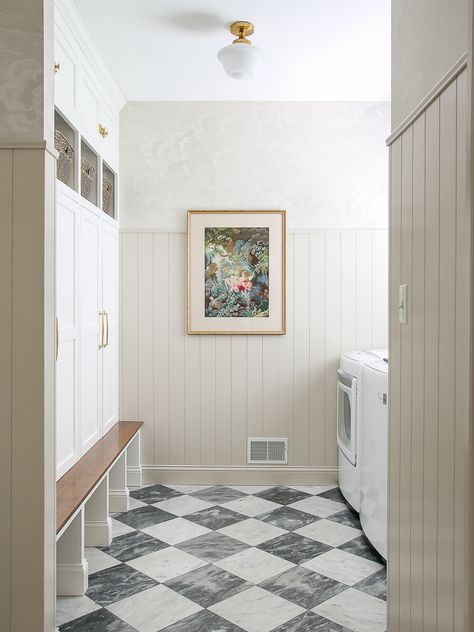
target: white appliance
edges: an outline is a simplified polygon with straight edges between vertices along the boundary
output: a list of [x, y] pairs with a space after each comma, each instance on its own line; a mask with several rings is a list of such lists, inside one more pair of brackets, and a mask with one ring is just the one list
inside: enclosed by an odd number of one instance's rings
[[388, 363], [383, 361], [378, 361], [364, 365], [362, 380], [363, 398], [362, 407], [363, 423], [360, 467], [361, 477], [361, 496], [360, 519], [362, 527], [367, 537], [377, 551], [386, 559], [387, 545], [387, 479], [388, 457], [388, 374], [389, 370]]
[[360, 470], [359, 465], [362, 418], [362, 370], [364, 365], [388, 357], [388, 352], [385, 348], [365, 351], [352, 351], [342, 354], [340, 361], [340, 367], [337, 373], [337, 439], [339, 456], [338, 461], [338, 478], [341, 491], [347, 501], [356, 511], [360, 512]]

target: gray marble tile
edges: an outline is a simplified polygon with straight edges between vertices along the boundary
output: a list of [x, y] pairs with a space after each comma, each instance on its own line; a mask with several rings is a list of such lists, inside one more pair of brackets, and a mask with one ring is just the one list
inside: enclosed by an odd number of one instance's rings
[[314, 613], [309, 611], [302, 614], [272, 631], [273, 632], [351, 632], [350, 630]]
[[192, 539], [183, 543], [177, 544], [176, 547], [202, 560], [209, 562], [214, 562], [230, 556], [241, 551], [246, 550], [248, 546], [238, 541], [217, 532], [211, 532]]
[[335, 487], [335, 488], [325, 491], [319, 494], [318, 495], [318, 496], [338, 502], [345, 504], [347, 504], [347, 502], [340, 490], [339, 487]]
[[386, 632], [386, 603], [382, 600], [352, 588], [349, 589], [343, 592], [315, 607], [313, 611], [322, 616], [340, 625], [349, 629], [353, 632]]
[[233, 488], [223, 486], [215, 486], [193, 492], [191, 495], [213, 504], [222, 504], [247, 495]]
[[250, 587], [248, 583], [239, 577], [217, 567], [212, 565], [208, 565], [183, 575], [179, 576], [172, 580], [165, 583], [165, 585], [180, 594], [206, 608], [238, 593]]
[[387, 573], [385, 568], [384, 568], [353, 586], [355, 588], [361, 591], [383, 600], [387, 600]]
[[283, 486], [276, 486], [255, 494], [256, 496], [282, 505], [288, 505], [298, 501], [309, 497], [311, 495], [306, 492], [289, 487]]
[[176, 516], [152, 506], [145, 506], [126, 512], [115, 514], [114, 517], [116, 520], [135, 528], [136, 529], [141, 529], [169, 520], [176, 518]]
[[279, 575], [259, 584], [263, 588], [281, 597], [306, 609], [310, 609], [343, 591], [347, 589], [347, 586], [329, 578], [313, 572], [306, 568], [300, 566], [296, 566]]
[[102, 606], [106, 606], [156, 585], [156, 581], [124, 564], [104, 570], [89, 576], [89, 587], [86, 594], [89, 598]]
[[359, 529], [361, 529], [361, 526], [358, 514], [354, 511], [348, 508], [344, 511], [338, 513], [328, 517], [327, 519], [344, 525]]
[[155, 551], [159, 550], [169, 545], [151, 536], [135, 530], [134, 532], [114, 538], [110, 546], [101, 550], [120, 561], [125, 562]]
[[385, 564], [384, 560], [372, 546], [364, 535], [361, 536], [339, 546], [338, 548], [345, 551], [372, 561]]
[[161, 632], [243, 632], [242, 628], [238, 627], [230, 622], [207, 610], [203, 610], [186, 618], [179, 622], [165, 628]]
[[101, 609], [69, 622], [59, 627], [60, 632], [136, 632], [136, 630], [107, 610]]
[[202, 526], [213, 530], [217, 530], [228, 526], [247, 519], [247, 516], [223, 507], [217, 506], [205, 509], [186, 515], [186, 519]]
[[300, 564], [309, 560], [330, 550], [331, 547], [319, 542], [299, 535], [294, 533], [290, 533], [263, 543], [257, 547], [267, 552], [280, 557], [296, 564]]
[[286, 506], [282, 506], [274, 510], [257, 516], [257, 519], [288, 531], [292, 531], [313, 523], [320, 520], [320, 518], [302, 511]]
[[130, 496], [135, 499], [146, 503], [151, 504], [181, 496], [182, 492], [176, 490], [166, 486], [157, 484], [159, 485], [143, 487], [130, 492]]

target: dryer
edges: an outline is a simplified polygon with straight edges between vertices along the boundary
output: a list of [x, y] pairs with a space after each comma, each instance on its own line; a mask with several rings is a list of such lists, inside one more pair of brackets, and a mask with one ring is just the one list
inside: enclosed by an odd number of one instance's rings
[[363, 368], [362, 383], [363, 394], [362, 409], [363, 420], [360, 470], [361, 478], [361, 496], [360, 519], [362, 527], [367, 537], [376, 550], [386, 559], [387, 551], [387, 481], [388, 459], [388, 389], [389, 367], [387, 362], [381, 361], [366, 364]]
[[337, 372], [337, 433], [338, 455], [338, 478], [340, 490], [349, 504], [358, 512], [360, 511], [360, 434], [363, 421], [362, 408], [362, 369], [365, 364], [375, 362], [388, 356], [388, 349], [377, 349], [364, 351], [352, 351], [343, 353], [340, 359], [340, 367]]

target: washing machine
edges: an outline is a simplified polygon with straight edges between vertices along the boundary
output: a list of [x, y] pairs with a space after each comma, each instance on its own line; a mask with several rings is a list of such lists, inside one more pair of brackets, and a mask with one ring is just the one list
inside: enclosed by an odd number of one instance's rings
[[361, 460], [360, 464], [361, 486], [361, 496], [360, 519], [362, 527], [367, 537], [376, 550], [386, 559], [387, 549], [387, 487], [388, 453], [388, 389], [389, 367], [386, 361], [377, 361], [373, 363], [368, 363], [363, 367], [362, 378], [363, 399], [362, 404], [363, 426], [361, 436]]
[[362, 408], [362, 370], [364, 365], [388, 358], [388, 349], [376, 349], [363, 351], [353, 351], [342, 353], [340, 360], [340, 367], [337, 372], [337, 433], [338, 455], [338, 478], [340, 490], [349, 504], [358, 512], [360, 511], [360, 434], [363, 421]]

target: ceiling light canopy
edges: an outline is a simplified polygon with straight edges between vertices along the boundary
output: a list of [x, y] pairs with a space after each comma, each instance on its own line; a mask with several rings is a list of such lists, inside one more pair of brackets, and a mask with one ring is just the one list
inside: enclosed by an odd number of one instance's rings
[[251, 41], [247, 38], [254, 33], [254, 26], [250, 22], [244, 21], [238, 21], [230, 24], [230, 32], [237, 37], [231, 44], [219, 50], [217, 57], [222, 64], [227, 75], [232, 78], [237, 79], [247, 79], [252, 78], [261, 60], [262, 50], [252, 45]]

